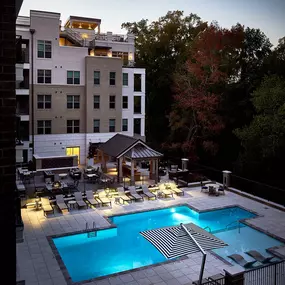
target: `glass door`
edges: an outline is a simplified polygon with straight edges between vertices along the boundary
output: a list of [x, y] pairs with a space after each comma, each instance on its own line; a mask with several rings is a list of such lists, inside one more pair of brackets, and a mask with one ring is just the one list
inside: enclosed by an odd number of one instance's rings
[[72, 156], [76, 155], [78, 158], [78, 164], [80, 164], [80, 147], [66, 147], [66, 155], [68, 156]]

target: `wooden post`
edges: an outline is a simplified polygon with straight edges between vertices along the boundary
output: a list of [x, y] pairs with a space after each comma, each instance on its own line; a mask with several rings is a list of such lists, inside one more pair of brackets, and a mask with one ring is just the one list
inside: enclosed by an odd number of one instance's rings
[[119, 183], [123, 182], [123, 171], [122, 167], [123, 161], [123, 157], [120, 157], [118, 160], [117, 171], [118, 169], [118, 181]]
[[131, 182], [130, 180], [131, 184], [131, 185], [135, 185], [134, 169], [135, 165], [135, 161], [133, 160], [131, 160]]

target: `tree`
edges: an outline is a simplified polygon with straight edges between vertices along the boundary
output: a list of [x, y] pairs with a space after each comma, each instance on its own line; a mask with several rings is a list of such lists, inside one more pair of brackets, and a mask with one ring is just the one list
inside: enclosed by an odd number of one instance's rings
[[192, 159], [197, 159], [198, 148], [201, 147], [205, 150], [210, 151], [213, 155], [217, 150], [217, 146], [214, 142], [213, 137], [220, 133], [224, 126], [222, 119], [218, 112], [219, 107], [222, 94], [226, 84], [230, 77], [232, 70], [229, 66], [230, 61], [238, 55], [238, 51], [243, 39], [243, 31], [242, 27], [234, 28], [230, 30], [221, 28], [216, 24], [212, 24], [208, 27], [199, 33], [193, 42], [190, 51], [188, 59], [184, 65], [178, 71], [175, 76], [175, 102], [169, 117], [172, 132], [172, 137], [175, 147], [182, 148], [185, 154], [189, 155]]
[[277, 166], [284, 165], [285, 143], [285, 83], [284, 79], [276, 75], [271, 76], [266, 76], [258, 89], [253, 92], [251, 100], [254, 106], [256, 113], [252, 121], [249, 125], [242, 128], [239, 128], [234, 131], [235, 135], [240, 139], [243, 150], [240, 159], [247, 173], [253, 175], [259, 174], [260, 176], [266, 173], [267, 178], [276, 172], [279, 173]]
[[123, 23], [122, 26], [129, 32], [134, 34], [136, 38], [136, 52], [135, 65], [138, 67], [146, 68], [146, 131], [147, 141], [158, 147], [168, 137], [169, 133], [167, 114], [169, 114], [172, 101], [173, 74], [177, 66], [184, 62], [186, 52], [189, 46], [198, 33], [208, 25], [202, 22], [198, 15], [192, 14], [185, 16], [182, 11], [172, 11], [157, 20], [150, 23], [144, 19], [138, 22], [130, 23]]

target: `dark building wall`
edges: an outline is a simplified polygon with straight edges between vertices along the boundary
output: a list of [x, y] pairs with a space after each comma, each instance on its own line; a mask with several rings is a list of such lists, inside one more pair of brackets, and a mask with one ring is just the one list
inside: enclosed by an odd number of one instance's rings
[[3, 284], [15, 284], [16, 278], [16, 267], [15, 216], [15, 129], [16, 119], [15, 114], [16, 108], [15, 85], [15, 66], [16, 50], [15, 46], [16, 36], [15, 30], [16, 12], [16, 0], [1, 0], [0, 3], [0, 224], [1, 230], [0, 241], [6, 252], [9, 253], [1, 266], [1, 272], [3, 272]]

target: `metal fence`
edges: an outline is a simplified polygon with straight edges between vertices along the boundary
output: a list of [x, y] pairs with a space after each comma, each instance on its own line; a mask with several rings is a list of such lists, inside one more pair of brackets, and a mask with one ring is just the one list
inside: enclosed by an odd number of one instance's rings
[[259, 268], [249, 270], [245, 272], [244, 277], [244, 285], [284, 285], [285, 283], [285, 260], [272, 264]]

